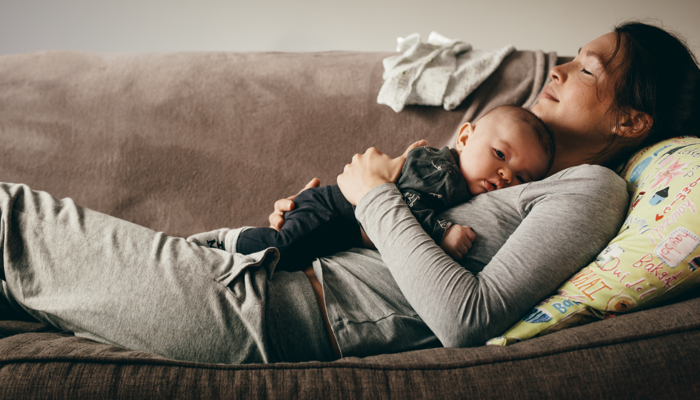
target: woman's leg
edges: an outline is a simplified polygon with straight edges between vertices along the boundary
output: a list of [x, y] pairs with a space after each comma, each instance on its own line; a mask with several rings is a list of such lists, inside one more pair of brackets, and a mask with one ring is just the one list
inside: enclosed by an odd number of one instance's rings
[[207, 248], [75, 205], [71, 199], [56, 200], [47, 193], [32, 191], [25, 185], [0, 184], [0, 235], [6, 296], [19, 304], [35, 318], [77, 335], [101, 342], [154, 353], [168, 358], [206, 362], [229, 363], [268, 362], [270, 357], [265, 326], [265, 316], [268, 280], [278, 255], [274, 250], [248, 257]]
[[295, 362], [312, 361], [331, 361], [338, 358], [334, 353], [330, 339], [325, 327], [324, 318], [318, 304], [311, 285], [305, 273], [300, 271], [295, 272], [275, 271], [273, 278], [269, 284], [266, 320], [272, 360], [277, 361]]

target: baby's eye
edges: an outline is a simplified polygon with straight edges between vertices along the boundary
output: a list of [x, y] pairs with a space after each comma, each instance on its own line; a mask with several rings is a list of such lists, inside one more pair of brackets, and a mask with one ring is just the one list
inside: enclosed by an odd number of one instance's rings
[[580, 71], [587, 75], [592, 75], [592, 73], [591, 72], [586, 70], [587, 69], [583, 69]]
[[521, 184], [524, 184], [525, 182], [525, 181], [522, 177], [518, 176], [516, 176], [516, 180]]
[[504, 153], [499, 150], [495, 150], [495, 152], [498, 158], [501, 159], [505, 159], [505, 157]]

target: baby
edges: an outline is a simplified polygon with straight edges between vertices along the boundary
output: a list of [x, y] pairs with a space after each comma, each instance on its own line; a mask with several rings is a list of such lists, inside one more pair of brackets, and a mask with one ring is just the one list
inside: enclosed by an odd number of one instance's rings
[[[460, 127], [455, 149], [443, 148], [419, 147], [409, 152], [400, 176], [396, 184], [411, 211], [428, 235], [453, 258], [461, 259], [467, 252], [475, 235], [468, 235], [466, 228], [438, 218], [441, 212], [476, 195], [544, 178], [553, 163], [554, 146], [551, 134], [543, 122], [528, 110], [512, 106], [501, 106], [490, 111], [474, 124], [466, 123]], [[294, 199], [295, 209], [285, 214], [285, 222], [279, 232], [271, 228], [249, 228], [242, 231], [223, 229], [191, 236], [188, 240], [203, 246], [213, 247], [243, 254], [249, 254], [276, 246], [281, 256], [276, 269], [297, 270], [307, 267], [313, 259], [357, 247], [373, 247], [354, 215], [354, 208], [344, 197], [337, 185], [306, 189]]]

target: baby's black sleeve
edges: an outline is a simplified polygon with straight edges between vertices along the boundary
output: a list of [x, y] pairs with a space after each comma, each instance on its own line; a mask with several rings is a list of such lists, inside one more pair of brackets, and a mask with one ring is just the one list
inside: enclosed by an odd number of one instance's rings
[[437, 214], [445, 209], [443, 204], [425, 193], [418, 192], [412, 189], [406, 189], [401, 191], [404, 199], [409, 207], [412, 213], [425, 231], [429, 234], [436, 244], [440, 245], [446, 231], [453, 223], [437, 218]]
[[408, 156], [397, 185], [412, 213], [423, 228], [439, 246], [441, 242], [445, 232], [453, 223], [437, 218], [440, 213], [450, 207], [468, 200], [470, 198], [466, 182], [459, 169], [456, 159], [456, 153], [447, 147], [438, 150], [430, 147], [420, 147], [411, 151]]

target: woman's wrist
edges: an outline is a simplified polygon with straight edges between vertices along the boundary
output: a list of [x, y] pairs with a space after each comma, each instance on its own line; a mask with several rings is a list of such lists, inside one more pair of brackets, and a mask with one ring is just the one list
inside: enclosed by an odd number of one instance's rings
[[371, 181], [365, 180], [356, 180], [350, 183], [343, 181], [341, 176], [338, 177], [338, 185], [346, 199], [353, 205], [358, 206], [361, 200], [366, 197], [366, 195], [377, 187], [387, 184], [394, 184], [385, 180], [375, 180]]
[[382, 184], [396, 182], [400, 175], [408, 153], [415, 148], [426, 144], [424, 140], [420, 140], [407, 148], [403, 155], [395, 158], [390, 157], [375, 148], [370, 148], [364, 153], [353, 156], [351, 163], [346, 165], [342, 173], [337, 177], [337, 183], [341, 191], [347, 200], [353, 205], [357, 205], [364, 196], [373, 188]]
[[376, 200], [380, 197], [384, 196], [390, 192], [394, 192], [400, 196], [400, 193], [395, 183], [388, 183], [384, 183], [376, 186], [371, 189], [361, 198], [356, 207], [356, 216], [364, 226], [364, 222], [360, 218], [368, 213], [368, 208], [370, 208], [375, 204], [377, 204]]

